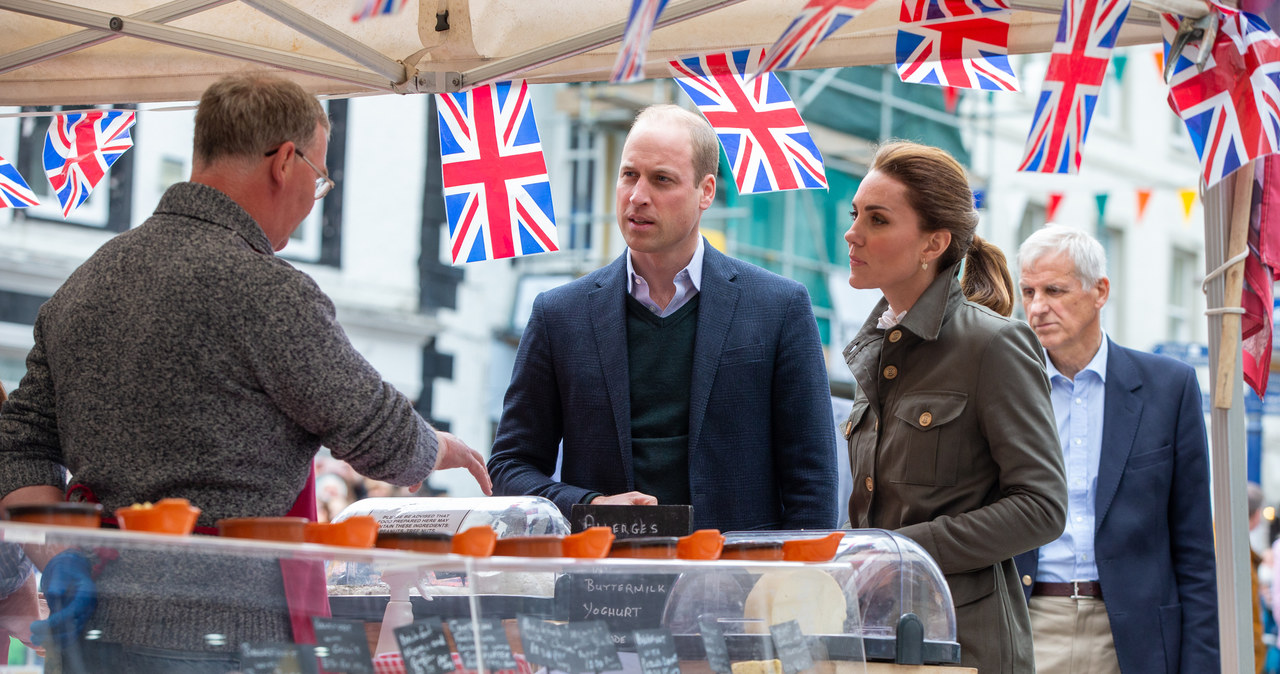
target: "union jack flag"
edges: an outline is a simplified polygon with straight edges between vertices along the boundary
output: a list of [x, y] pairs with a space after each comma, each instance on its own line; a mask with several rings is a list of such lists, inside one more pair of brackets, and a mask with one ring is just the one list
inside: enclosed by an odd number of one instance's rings
[[656, 23], [668, 0], [632, 0], [631, 8], [617, 59], [610, 79], [612, 83], [638, 81], [644, 79], [644, 66], [648, 43]]
[[397, 13], [407, 4], [408, 0], [358, 0], [351, 18], [352, 22], [358, 22], [379, 15], [389, 15]]
[[14, 166], [2, 157], [0, 157], [0, 207], [21, 208], [38, 205], [38, 198]]
[[748, 75], [760, 61], [760, 50], [742, 50], [688, 58], [670, 62], [676, 81], [697, 106], [716, 133], [729, 161], [739, 193], [743, 194], [794, 189], [825, 189], [827, 185], [822, 158], [794, 104], [776, 75], [769, 73], [748, 81]]
[[61, 114], [55, 117], [48, 129], [43, 149], [42, 162], [47, 177], [63, 209], [64, 219], [75, 208], [82, 204], [107, 173], [109, 169], [133, 144], [129, 130], [135, 122], [135, 112], [115, 110], [111, 111], [91, 111]]
[[[1276, 152], [1280, 147], [1280, 39], [1259, 16], [1243, 12], [1221, 16], [1218, 34], [1203, 72], [1199, 72], [1194, 62], [1198, 45], [1192, 43], [1180, 54], [1166, 54], [1166, 59], [1176, 59], [1170, 86], [1169, 103], [1186, 125], [1202, 165], [1202, 177], [1206, 186], [1213, 185], [1252, 159]], [[1178, 18], [1165, 14], [1163, 20], [1167, 51], [1178, 24]]]
[[765, 55], [753, 76], [796, 64], [803, 59], [812, 48], [837, 30], [871, 4], [875, 0], [810, 0], [773, 45], [765, 51]]
[[1017, 170], [1034, 172], [1078, 174], [1092, 113], [1099, 96], [1116, 38], [1130, 5], [1130, 0], [1066, 0], [1061, 14], [1058, 32], [1024, 152], [1024, 158]]
[[1018, 91], [1017, 79], [1008, 61], [1007, 52], [1010, 12], [1003, 0], [903, 0], [900, 15], [901, 28], [897, 32], [896, 51], [897, 71], [903, 82], [988, 90]]
[[491, 84], [460, 93], [437, 95], [442, 173], [453, 263], [498, 259], [559, 250], [549, 180], [526, 82], [518, 81]]

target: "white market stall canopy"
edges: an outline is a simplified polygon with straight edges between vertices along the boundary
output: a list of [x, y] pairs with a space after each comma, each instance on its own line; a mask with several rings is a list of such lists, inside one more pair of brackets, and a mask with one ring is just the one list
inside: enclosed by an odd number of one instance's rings
[[[58, 105], [193, 100], [215, 79], [230, 72], [280, 70], [316, 94], [431, 93], [463, 90], [486, 82], [523, 78], [533, 82], [608, 81], [631, 0], [411, 0], [399, 14], [352, 22], [352, 0], [80, 0], [76, 6], [47, 0], [0, 0], [0, 105]], [[772, 45], [806, 0], [671, 0], [650, 40], [646, 72], [649, 77], [669, 77], [665, 62], [682, 56]], [[879, 0], [812, 51], [799, 67], [816, 68], [893, 63], [901, 0]], [[1008, 47], [1009, 54], [1050, 51], [1056, 32], [1062, 2], [1053, 0], [1015, 0]], [[1117, 44], [1155, 43], [1161, 39], [1157, 11], [1200, 17], [1207, 6], [1198, 0], [1147, 0], [1133, 4]]]

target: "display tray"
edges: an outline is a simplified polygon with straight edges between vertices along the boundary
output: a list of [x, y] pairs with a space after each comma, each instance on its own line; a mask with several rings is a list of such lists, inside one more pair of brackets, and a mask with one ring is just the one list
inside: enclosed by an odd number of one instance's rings
[[[815, 660], [868, 661], [893, 662], [896, 654], [896, 642], [892, 637], [859, 637], [855, 635], [820, 635], [811, 644], [811, 651]], [[724, 636], [730, 661], [750, 661], [775, 659], [771, 637], [767, 635], [747, 634], [726, 634]], [[923, 645], [923, 662], [930, 665], [958, 664], [960, 660], [960, 648], [957, 643], [925, 641]], [[706, 658], [706, 653], [701, 635], [673, 635], [679, 660], [702, 660]]]
[[[550, 619], [556, 616], [556, 603], [553, 597], [516, 596], [512, 595], [475, 595], [478, 605], [477, 616], [482, 617], [513, 617], [519, 615], [529, 615]], [[383, 619], [389, 599], [389, 595], [335, 595], [329, 597], [330, 607], [333, 617], [370, 622], [379, 622]], [[429, 599], [414, 594], [410, 599], [415, 620], [436, 617], [445, 618], [472, 618], [471, 595], [439, 595]]]

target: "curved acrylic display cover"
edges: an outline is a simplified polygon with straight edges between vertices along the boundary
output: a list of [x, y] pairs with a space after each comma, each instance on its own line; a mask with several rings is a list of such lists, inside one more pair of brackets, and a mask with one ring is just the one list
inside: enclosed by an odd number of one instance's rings
[[333, 520], [339, 521], [355, 515], [370, 515], [378, 520], [380, 532], [433, 532], [453, 534], [481, 525], [493, 527], [499, 538], [540, 535], [566, 535], [570, 533], [569, 522], [550, 500], [534, 496], [486, 497], [465, 498], [443, 497], [409, 497], [369, 498], [356, 501], [341, 511]]

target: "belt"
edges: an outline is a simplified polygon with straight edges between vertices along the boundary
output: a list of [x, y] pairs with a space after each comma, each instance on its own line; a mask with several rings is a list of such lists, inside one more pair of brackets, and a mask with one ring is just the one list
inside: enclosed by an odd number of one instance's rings
[[1074, 599], [1087, 598], [1102, 598], [1102, 589], [1099, 581], [1073, 581], [1069, 582], [1035, 582], [1032, 588], [1032, 596], [1038, 595], [1062, 597], [1069, 597]]

